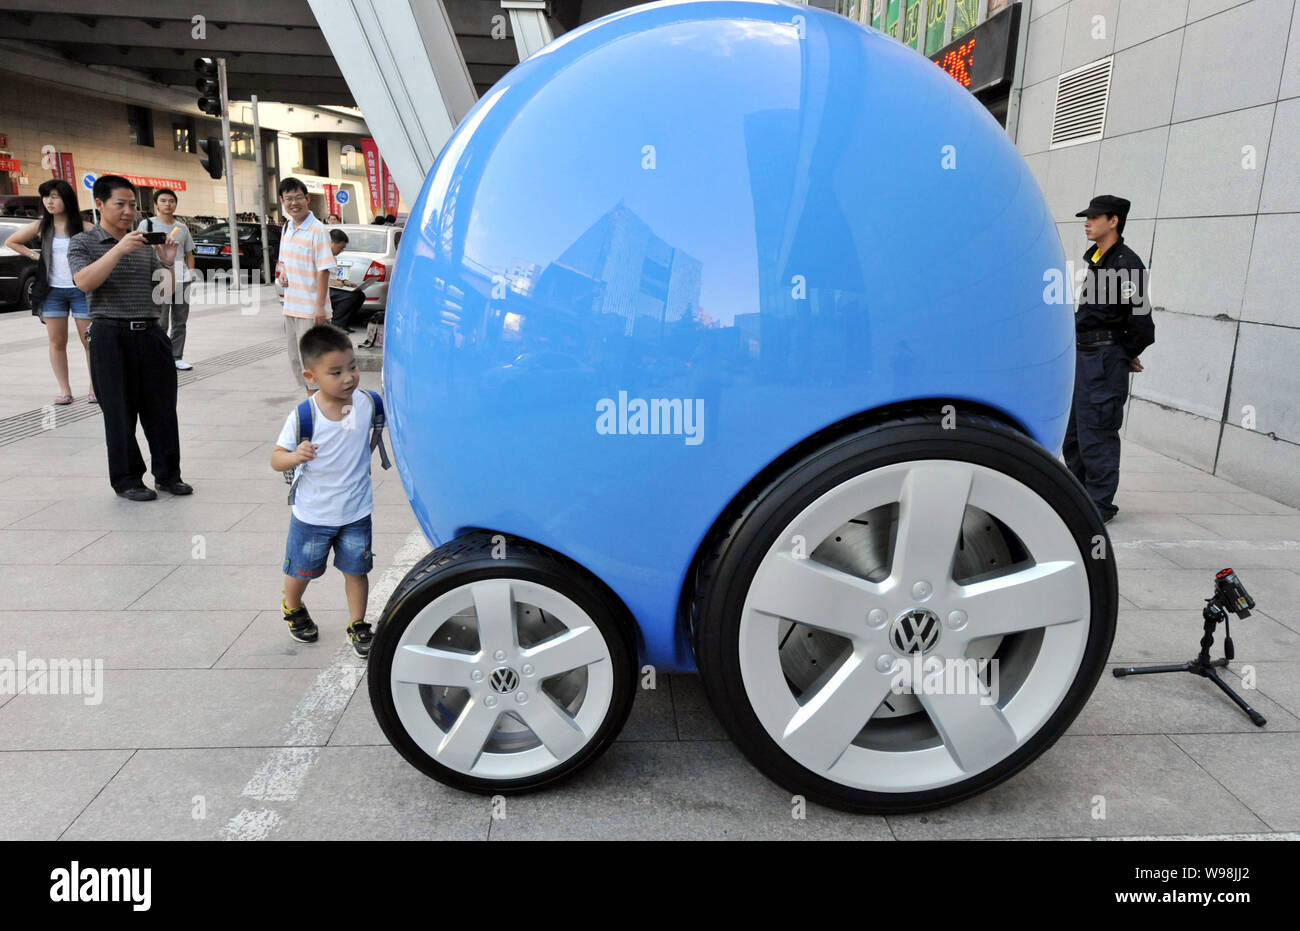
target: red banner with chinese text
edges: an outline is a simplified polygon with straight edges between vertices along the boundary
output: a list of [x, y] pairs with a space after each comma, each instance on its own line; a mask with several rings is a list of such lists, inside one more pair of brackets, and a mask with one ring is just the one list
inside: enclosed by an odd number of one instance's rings
[[382, 167], [376, 143], [373, 138], [366, 137], [361, 140], [361, 144], [365, 165], [370, 203], [373, 213], [380, 213], [383, 209]]
[[400, 195], [394, 178], [392, 174], [388, 169], [386, 163], [382, 164], [385, 180], [384, 207], [384, 212], [395, 216], [398, 211], [400, 200]]

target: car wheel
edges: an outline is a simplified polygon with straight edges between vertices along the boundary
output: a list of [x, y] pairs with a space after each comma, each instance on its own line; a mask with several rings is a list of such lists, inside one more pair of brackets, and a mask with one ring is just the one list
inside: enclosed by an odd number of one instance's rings
[[631, 708], [637, 674], [631, 617], [618, 599], [578, 565], [530, 542], [477, 532], [438, 548], [413, 568], [391, 597], [377, 626], [368, 666], [371, 703], [385, 735], [408, 761], [435, 780], [460, 789], [490, 794], [528, 791], [566, 778], [592, 762], [616, 737]]
[[33, 308], [33, 302], [34, 288], [36, 279], [35, 275], [29, 275], [23, 281], [20, 287], [20, 308], [30, 310]]
[[761, 771], [796, 794], [845, 810], [887, 814], [934, 808], [984, 791], [1025, 767], [1055, 742], [1085, 705], [1103, 669], [1114, 634], [1118, 598], [1116, 574], [1105, 529], [1089, 497], [1065, 468], [1024, 435], [987, 417], [963, 418], [950, 430], [936, 416], [916, 415], [876, 424], [809, 453], [743, 502], [698, 565], [691, 617], [697, 662], [712, 706], [733, 740]]

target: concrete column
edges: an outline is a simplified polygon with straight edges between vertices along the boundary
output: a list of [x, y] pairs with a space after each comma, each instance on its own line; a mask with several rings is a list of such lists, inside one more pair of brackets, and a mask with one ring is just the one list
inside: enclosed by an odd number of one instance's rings
[[460, 119], [473, 106], [477, 96], [442, 0], [389, 0], [381, 5], [365, 0], [309, 0], [313, 12], [384, 159], [408, 202], [413, 201], [436, 157]]
[[553, 40], [553, 35], [546, 17], [547, 5], [546, 0], [501, 0], [501, 7], [509, 13], [512, 31], [515, 41], [520, 62], [524, 60], [545, 45]]

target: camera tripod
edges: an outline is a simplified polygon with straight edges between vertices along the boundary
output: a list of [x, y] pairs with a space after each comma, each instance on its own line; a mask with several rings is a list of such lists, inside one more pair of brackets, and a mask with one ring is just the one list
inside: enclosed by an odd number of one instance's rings
[[[1255, 604], [1231, 569], [1224, 569], [1216, 575], [1216, 592], [1203, 609], [1204, 631], [1198, 656], [1187, 663], [1141, 667], [1114, 668], [1113, 675], [1118, 678], [1134, 675], [1186, 672], [1206, 678], [1213, 682], [1240, 707], [1255, 725], [1261, 727], [1266, 724], [1266, 719], [1249, 705], [1238, 693], [1219, 676], [1216, 668], [1225, 668], [1235, 655], [1228, 624], [1230, 613], [1234, 613], [1243, 618], [1248, 617]], [[1224, 658], [1210, 659], [1210, 649], [1214, 642], [1216, 625], [1222, 621], [1225, 626]]]

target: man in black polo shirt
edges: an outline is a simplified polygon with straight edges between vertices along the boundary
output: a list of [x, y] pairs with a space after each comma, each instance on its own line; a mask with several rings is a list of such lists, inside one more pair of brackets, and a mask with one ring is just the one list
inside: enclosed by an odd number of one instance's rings
[[1087, 490], [1106, 523], [1119, 511], [1113, 502], [1119, 481], [1120, 433], [1130, 373], [1144, 371], [1138, 355], [1154, 341], [1154, 325], [1146, 298], [1146, 271], [1143, 262], [1122, 238], [1131, 202], [1112, 195], [1095, 196], [1088, 207], [1076, 215], [1085, 218], [1085, 235], [1094, 244], [1084, 256], [1088, 269], [1076, 306], [1076, 362], [1074, 396], [1063, 448], [1066, 465]]
[[177, 377], [170, 340], [158, 324], [161, 309], [154, 301], [157, 270], [168, 276], [177, 251], [175, 241], [151, 248], [145, 241], [145, 232], [131, 230], [135, 216], [135, 188], [119, 176], [103, 176], [94, 183], [93, 196], [100, 215], [100, 225], [71, 239], [67, 256], [76, 286], [87, 294], [92, 323], [89, 335], [92, 382], [103, 414], [111, 485], [119, 496], [135, 501], [155, 500], [157, 493], [142, 483], [145, 466], [136, 438], [137, 419], [143, 427], [151, 452], [151, 464], [156, 486], [175, 495], [189, 495], [193, 489], [181, 479], [177, 412]]

